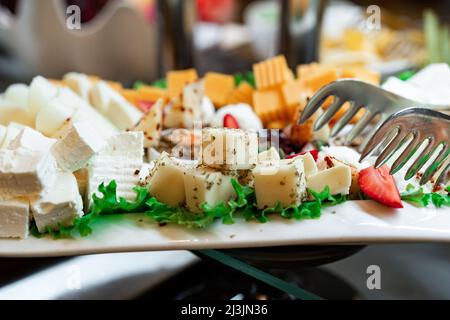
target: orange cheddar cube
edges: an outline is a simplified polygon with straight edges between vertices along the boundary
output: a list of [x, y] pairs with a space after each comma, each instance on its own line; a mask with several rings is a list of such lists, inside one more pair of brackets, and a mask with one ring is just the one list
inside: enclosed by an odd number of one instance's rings
[[257, 89], [264, 89], [273, 88], [282, 84], [289, 81], [293, 81], [293, 75], [287, 64], [285, 57], [281, 55], [277, 56], [253, 65], [253, 70]]
[[137, 105], [139, 101], [140, 100], [141, 100], [139, 92], [135, 90], [129, 89], [124, 89], [120, 90], [121, 95], [129, 102], [134, 105]]
[[301, 96], [302, 92], [307, 92], [311, 91], [307, 89], [302, 82], [298, 81], [291, 81], [293, 82], [286, 83], [281, 87], [281, 91], [283, 96], [284, 102], [287, 106], [297, 105], [300, 101]]
[[317, 72], [313, 72], [309, 74], [304, 75], [300, 80], [305, 86], [309, 88], [314, 92], [315, 92], [325, 85], [337, 80], [338, 79], [338, 75], [336, 70], [335, 69], [331, 69], [325, 68], [327, 69], [318, 70]]
[[233, 90], [230, 94], [227, 99], [227, 104], [248, 103], [246, 104], [253, 105], [253, 92], [254, 90], [252, 86], [246, 82], [241, 82], [238, 87]]
[[340, 71], [340, 77], [345, 78], [354, 78], [363, 81], [367, 82], [374, 85], [378, 85], [380, 84], [381, 76], [379, 72], [361, 68], [345, 68]]
[[220, 107], [226, 104], [228, 97], [235, 87], [234, 77], [229, 75], [218, 73], [211, 72], [205, 74], [204, 81], [204, 85], [205, 95], [210, 98], [213, 103], [216, 107]]
[[167, 89], [169, 97], [174, 97], [180, 95], [185, 85], [194, 82], [198, 79], [197, 71], [194, 69], [187, 69], [185, 70], [168, 71], [166, 79], [167, 79]]
[[279, 91], [275, 89], [270, 90], [258, 90], [254, 91], [253, 96], [253, 104], [255, 113], [258, 115], [265, 124], [269, 123], [271, 121], [279, 120], [283, 120], [285, 117], [283, 100], [281, 95]]
[[167, 96], [167, 91], [164, 89], [158, 87], [148, 86], [143, 85], [142, 87], [141, 85], [137, 91], [140, 96], [141, 101], [142, 100], [154, 102], [161, 98], [166, 98]]

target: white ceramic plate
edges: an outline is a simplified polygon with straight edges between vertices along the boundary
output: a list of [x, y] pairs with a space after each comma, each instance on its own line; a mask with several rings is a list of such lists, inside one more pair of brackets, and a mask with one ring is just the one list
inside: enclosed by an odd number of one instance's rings
[[270, 222], [263, 224], [256, 222], [237, 221], [232, 225], [224, 225], [218, 222], [204, 230], [187, 229], [183, 227], [166, 225], [161, 227], [153, 223], [140, 214], [104, 217], [94, 225], [94, 234], [84, 238], [56, 240], [48, 236], [40, 239], [30, 236], [27, 240], [0, 239], [0, 257], [28, 257], [63, 256], [96, 253], [138, 251], [212, 249], [229, 248], [319, 244], [323, 245], [338, 244], [360, 244], [402, 242], [450, 242], [450, 211], [449, 207], [437, 209], [433, 207], [419, 208], [404, 202], [405, 208], [397, 210], [391, 209], [371, 201], [349, 201], [340, 205], [326, 208], [320, 219], [296, 221], [273, 217]]

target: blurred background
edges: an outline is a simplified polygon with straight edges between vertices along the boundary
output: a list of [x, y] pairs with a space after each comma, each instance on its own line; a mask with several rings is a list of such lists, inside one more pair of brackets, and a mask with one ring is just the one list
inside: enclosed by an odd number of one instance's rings
[[[0, 87], [2, 91], [11, 83], [28, 82], [37, 74], [58, 80], [69, 71], [85, 73], [131, 86], [135, 81], [152, 82], [164, 76], [167, 70], [194, 67], [202, 74], [207, 71], [232, 73], [250, 70], [253, 63], [280, 53], [285, 54], [290, 66], [316, 61], [337, 66], [363, 67], [376, 70], [386, 76], [420, 68], [430, 62], [450, 62], [449, 24], [450, 20], [450, 0], [425, 1], [364, 1], [275, 0], [271, 1], [227, 0], [0, 0]], [[183, 299], [209, 298], [214, 299], [290, 299], [290, 296], [220, 264], [187, 252], [159, 252], [155, 253], [128, 253], [52, 259], [0, 259], [0, 299], [61, 299], [65, 298], [86, 299], [162, 298]], [[297, 284], [327, 298], [356, 299], [407, 298], [450, 299], [449, 245], [381, 245], [359, 248], [352, 253], [335, 254], [340, 248], [314, 254], [299, 247], [289, 253], [304, 258], [302, 263], [262, 265], [265, 269], [286, 280]], [[369, 290], [366, 285], [367, 265], [378, 264], [382, 271], [382, 290]], [[258, 265], [258, 254], [253, 254], [251, 262]], [[217, 280], [217, 271], [224, 276]]]

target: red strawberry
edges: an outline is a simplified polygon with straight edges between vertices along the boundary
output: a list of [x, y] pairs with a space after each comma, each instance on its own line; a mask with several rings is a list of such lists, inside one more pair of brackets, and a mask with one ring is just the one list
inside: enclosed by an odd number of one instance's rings
[[403, 208], [399, 192], [393, 177], [389, 172], [390, 170], [386, 164], [376, 170], [373, 166], [360, 170], [358, 182], [363, 193], [372, 199], [392, 208]]
[[295, 154], [289, 155], [284, 158], [288, 159], [295, 158], [297, 156], [303, 155], [309, 152], [311, 154], [315, 161], [317, 161], [318, 157], [318, 150], [314, 149], [311, 150], [302, 152]]
[[236, 119], [230, 114], [227, 114], [224, 116], [223, 125], [226, 128], [231, 128], [238, 129], [240, 128], [238, 123]]
[[143, 100], [139, 100], [137, 104], [137, 106], [141, 111], [145, 113], [149, 111], [152, 106], [153, 106], [154, 102]]

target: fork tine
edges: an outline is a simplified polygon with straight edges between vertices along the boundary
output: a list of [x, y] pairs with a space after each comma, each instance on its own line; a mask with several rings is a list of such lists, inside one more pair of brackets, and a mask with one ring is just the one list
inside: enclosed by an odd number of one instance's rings
[[298, 124], [302, 124], [312, 116], [320, 107], [329, 96], [331, 96], [335, 95], [334, 82], [323, 87], [316, 92], [307, 103], [302, 113], [298, 122]]
[[363, 106], [357, 106], [355, 102], [353, 101], [349, 101], [350, 105], [349, 109], [346, 112], [334, 125], [331, 131], [331, 137], [335, 137], [351, 120], [362, 107]]
[[[420, 147], [419, 138], [416, 132], [412, 132], [413, 136], [413, 138], [408, 144], [401, 154], [395, 161], [391, 167], [390, 174], [394, 174], [400, 170], [409, 160], [417, 150]], [[405, 140], [405, 143], [407, 143], [407, 140]]]
[[361, 152], [360, 162], [364, 160], [370, 153], [384, 141], [388, 139], [386, 138], [392, 139], [396, 136], [401, 134], [402, 129], [400, 126], [390, 127], [390, 125], [387, 125], [385, 121], [380, 120], [381, 124], [379, 125], [378, 129], [373, 131], [370, 137], [370, 141], [369, 139]]
[[437, 157], [433, 162], [426, 170], [421, 178], [420, 182], [420, 186], [424, 184], [433, 177], [436, 172], [450, 153], [450, 150], [448, 150], [448, 144], [444, 144], [444, 146], [439, 153]]
[[448, 161], [447, 165], [440, 174], [436, 181], [435, 186], [441, 185], [445, 185], [449, 179], [450, 169], [450, 161]]
[[407, 171], [405, 175], [405, 180], [408, 180], [412, 178], [425, 164], [430, 158], [433, 152], [431, 151], [437, 146], [433, 142], [433, 137], [429, 137], [425, 139], [424, 139], [422, 143], [427, 140], [428, 140], [428, 144], [427, 145], [417, 158], [412, 164]]
[[[357, 151], [361, 153], [366, 147], [372, 139], [376, 132], [377, 132], [384, 122], [384, 121], [386, 118], [387, 117], [382, 114], [381, 113], [380, 118], [376, 124], [373, 127], [364, 139], [362, 143], [358, 147]], [[391, 140], [394, 137], [390, 137]], [[388, 140], [390, 139], [385, 139], [385, 141]]]
[[332, 103], [319, 117], [315, 122], [314, 127], [315, 131], [319, 130], [326, 124], [331, 120], [338, 110], [342, 107], [343, 101], [338, 97], [334, 97], [334, 101]]
[[383, 150], [377, 158], [374, 165], [376, 169], [377, 168], [378, 168], [386, 162], [395, 152], [399, 147], [401, 144], [405, 139], [407, 135], [403, 134], [400, 130], [397, 134]]
[[367, 126], [370, 122], [376, 115], [376, 113], [372, 113], [371, 111], [367, 110], [366, 110], [362, 117], [358, 121], [347, 135], [344, 143], [345, 145], [349, 145]]

